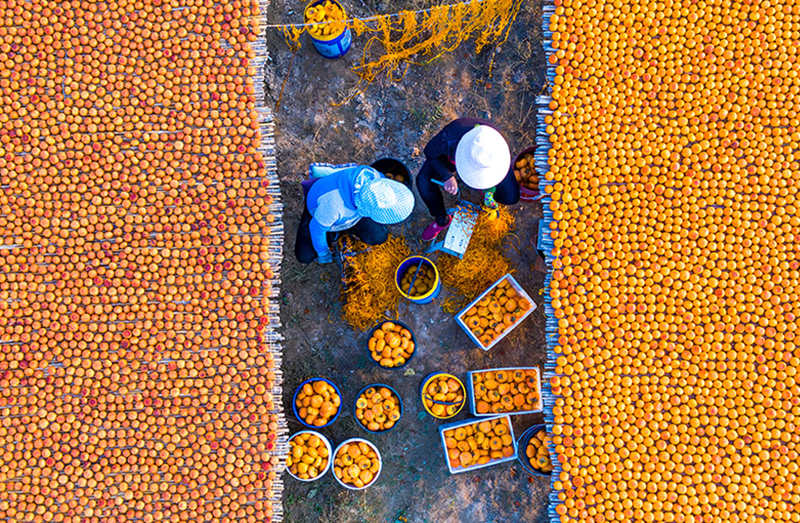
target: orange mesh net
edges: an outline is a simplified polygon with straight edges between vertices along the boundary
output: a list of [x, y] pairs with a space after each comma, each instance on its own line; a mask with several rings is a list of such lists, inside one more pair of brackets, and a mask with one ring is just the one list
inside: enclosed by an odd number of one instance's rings
[[400, 296], [395, 284], [395, 271], [402, 261], [410, 255], [410, 250], [404, 239], [390, 234], [385, 243], [375, 246], [369, 246], [357, 240], [346, 236], [339, 247], [346, 253], [355, 253], [345, 255], [343, 263], [343, 317], [348, 324], [362, 331], [369, 329], [386, 313], [396, 314]]
[[514, 226], [514, 217], [507, 208], [501, 206], [494, 212], [481, 212], [466, 251], [461, 259], [447, 254], [440, 256], [436, 262], [444, 285], [456, 291], [461, 297], [450, 297], [443, 302], [442, 309], [449, 314], [455, 313], [504, 275], [511, 271], [510, 260], [502, 253], [503, 241]]
[[[360, 81], [354, 92], [382, 75], [399, 82], [404, 76], [408, 65], [428, 63], [453, 50], [466, 41], [474, 40], [476, 54], [489, 44], [500, 45], [507, 39], [508, 32], [522, 5], [521, 0], [470, 0], [454, 4], [437, 6], [421, 11], [402, 10], [398, 13], [348, 20], [348, 25], [357, 36], [367, 35], [368, 39], [364, 44], [361, 60], [353, 69]], [[312, 26], [295, 25], [281, 27], [289, 46], [295, 50], [300, 46], [300, 36]]]

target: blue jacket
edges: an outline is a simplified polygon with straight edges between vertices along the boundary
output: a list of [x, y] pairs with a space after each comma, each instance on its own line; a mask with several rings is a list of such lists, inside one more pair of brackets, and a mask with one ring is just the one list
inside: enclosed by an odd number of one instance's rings
[[313, 246], [319, 256], [327, 255], [330, 251], [327, 241], [326, 233], [346, 230], [354, 226], [364, 215], [360, 213], [355, 204], [356, 197], [362, 187], [372, 180], [382, 178], [382, 174], [366, 166], [362, 165], [341, 169], [319, 179], [313, 183], [306, 198], [306, 205], [312, 217], [309, 227]]

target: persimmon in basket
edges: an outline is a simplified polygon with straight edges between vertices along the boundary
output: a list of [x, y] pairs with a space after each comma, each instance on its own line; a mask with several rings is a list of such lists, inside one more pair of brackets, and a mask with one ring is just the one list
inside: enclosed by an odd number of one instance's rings
[[319, 427], [323, 426], [329, 422], [337, 413], [341, 403], [341, 399], [333, 386], [323, 380], [316, 380], [303, 385], [296, 399], [296, 405], [299, 415], [307, 424]]
[[400, 182], [401, 183], [406, 183], [407, 179], [408, 178], [404, 175], [399, 173], [388, 172], [384, 173], [383, 173], [385, 177], [391, 180]]
[[445, 430], [444, 435], [447, 458], [452, 469], [468, 468], [489, 463], [494, 460], [510, 457], [514, 455], [514, 445], [508, 420], [506, 417], [497, 419], [482, 421]]
[[531, 307], [530, 302], [515, 290], [508, 279], [504, 279], [475, 304], [462, 314], [461, 319], [467, 327], [480, 342], [484, 346], [489, 346], [496, 339], [501, 336], [515, 324]]
[[533, 154], [527, 154], [515, 161], [514, 170], [515, 177], [520, 185], [532, 191], [538, 191], [538, 186], [539, 182], [534, 163], [534, 158]]
[[368, 388], [356, 399], [356, 416], [359, 422], [369, 430], [375, 432], [388, 430], [393, 427], [400, 418], [401, 414], [400, 400], [390, 388], [378, 386]]
[[465, 399], [464, 389], [461, 383], [452, 377], [444, 374], [440, 374], [432, 377], [425, 385], [422, 396], [425, 406], [430, 413], [441, 418], [453, 417], [461, 408]]
[[404, 327], [393, 322], [385, 322], [377, 328], [376, 328], [368, 342], [368, 346], [371, 356], [380, 366], [389, 368], [403, 366], [415, 351], [415, 345], [410, 331]]
[[416, 298], [424, 295], [430, 291], [433, 287], [435, 282], [435, 273], [433, 267], [427, 264], [423, 264], [417, 271], [417, 267], [412, 267], [402, 276], [400, 284], [401, 289], [408, 295]]
[[543, 429], [531, 437], [526, 448], [526, 457], [531, 467], [535, 470], [544, 473], [549, 473], [553, 471], [553, 465], [550, 458], [547, 446], [550, 440], [550, 438]]
[[504, 413], [539, 409], [540, 397], [538, 374], [537, 369], [501, 369], [492, 371], [485, 371], [472, 374], [472, 384], [475, 400], [475, 409], [478, 414]]
[[302, 479], [309, 480], [317, 478], [326, 468], [330, 458], [327, 446], [317, 435], [308, 433], [301, 433], [292, 437], [290, 441], [290, 450], [287, 456], [286, 465], [292, 474]]
[[315, 24], [308, 27], [308, 31], [313, 37], [325, 39], [341, 33], [346, 28], [345, 13], [341, 6], [330, 0], [326, 0], [316, 5], [311, 5], [307, 6], [304, 12], [305, 23]]
[[362, 488], [373, 482], [380, 469], [380, 458], [372, 447], [364, 441], [353, 441], [339, 448], [334, 458], [333, 469], [336, 476], [344, 483], [356, 488]]

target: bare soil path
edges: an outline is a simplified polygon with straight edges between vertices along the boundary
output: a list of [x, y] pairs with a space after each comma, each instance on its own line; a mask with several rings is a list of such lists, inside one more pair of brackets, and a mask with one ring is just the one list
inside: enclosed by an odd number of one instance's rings
[[[463, 376], [467, 370], [499, 366], [544, 364], [545, 352], [541, 289], [544, 274], [535, 270], [536, 251], [533, 244], [542, 210], [538, 203], [522, 203], [515, 208], [518, 226], [508, 241], [507, 253], [514, 263], [516, 277], [540, 306], [525, 323], [488, 353], [474, 347], [452, 319], [441, 310], [441, 298], [428, 305], [401, 303], [400, 318], [415, 329], [419, 348], [407, 372], [382, 370], [373, 365], [364, 347], [365, 334], [352, 330], [341, 318], [340, 265], [299, 265], [293, 257], [294, 240], [302, 204], [299, 184], [311, 161], [369, 163], [385, 155], [403, 160], [415, 174], [421, 163], [420, 150], [429, 137], [458, 115], [493, 118], [505, 132], [514, 152], [534, 143], [535, 97], [543, 89], [544, 69], [540, 27], [542, 15], [537, 1], [525, 4], [508, 41], [494, 56], [493, 77], [486, 77], [493, 50], [475, 56], [468, 44], [430, 65], [411, 67], [403, 83], [373, 83], [361, 97], [339, 107], [332, 106], [356, 80], [348, 68], [359, 58], [359, 39], [346, 57], [332, 62], [317, 55], [307, 39], [295, 58], [277, 33], [269, 40], [271, 60], [267, 76], [267, 91], [276, 102], [285, 77], [287, 83], [275, 114], [278, 162], [285, 213], [286, 236], [282, 291], [282, 321], [284, 328], [284, 404], [292, 433], [303, 428], [291, 415], [291, 393], [306, 378], [321, 375], [334, 380], [343, 392], [344, 412], [331, 427], [320, 430], [336, 444], [351, 436], [365, 437], [379, 446], [385, 465], [377, 484], [362, 492], [345, 491], [330, 475], [314, 483], [301, 483], [287, 476], [284, 498], [285, 518], [288, 522], [393, 522], [398, 514], [413, 522], [544, 522], [550, 479], [529, 477], [516, 462], [458, 475], [448, 474], [438, 433], [440, 423], [423, 412], [418, 393], [419, 382], [429, 371], [444, 370]], [[364, 385], [377, 382], [388, 383], [401, 393], [406, 411], [398, 425], [386, 434], [372, 435], [360, 428], [351, 414], [355, 395]], [[417, 237], [429, 218], [420, 201], [411, 219], [391, 232], [405, 235], [413, 251], [421, 252], [424, 247]], [[347, 8], [357, 15], [398, 10], [387, 2], [359, 3]], [[289, 15], [289, 3], [279, 0], [270, 7], [270, 21], [295, 20], [300, 14]], [[515, 434], [544, 419], [536, 414], [514, 417]], [[454, 420], [469, 418], [466, 407]]]

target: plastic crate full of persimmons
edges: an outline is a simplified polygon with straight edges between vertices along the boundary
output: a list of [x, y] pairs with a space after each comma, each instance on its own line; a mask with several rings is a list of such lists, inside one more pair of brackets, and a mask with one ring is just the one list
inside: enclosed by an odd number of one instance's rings
[[536, 367], [515, 367], [511, 368], [497, 368], [469, 371], [466, 382], [471, 413], [475, 416], [494, 416], [502, 414], [516, 415], [529, 413], [542, 412], [543, 408], [540, 370]]
[[489, 350], [521, 323], [537, 308], [535, 303], [516, 280], [510, 274], [506, 274], [494, 283], [463, 309], [455, 315], [455, 319], [471, 340], [483, 350]]
[[455, 474], [486, 467], [509, 461], [516, 460], [518, 453], [518, 447], [509, 415], [490, 418], [473, 419], [457, 422], [443, 426], [439, 429], [448, 469], [451, 474]]

